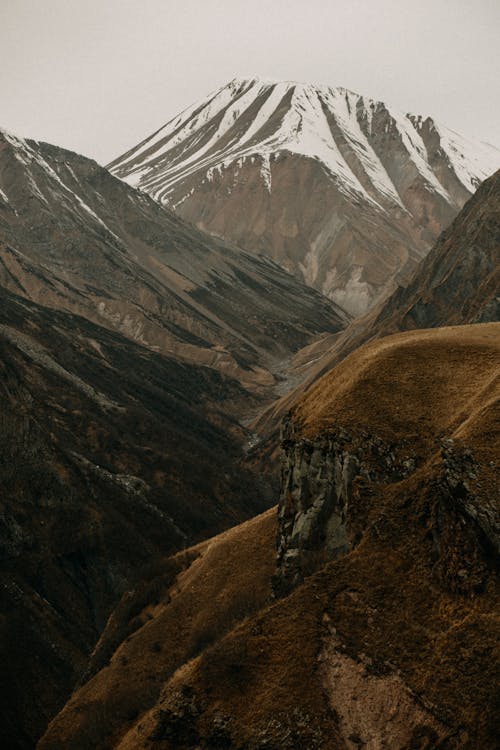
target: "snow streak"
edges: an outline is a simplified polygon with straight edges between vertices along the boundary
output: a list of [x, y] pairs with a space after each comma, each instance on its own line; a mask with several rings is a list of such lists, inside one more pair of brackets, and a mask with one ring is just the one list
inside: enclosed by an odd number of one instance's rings
[[[404, 195], [406, 181], [397, 173], [402, 159], [412, 165], [412, 177], [449, 204], [454, 201], [441, 180], [443, 168], [469, 192], [473, 192], [482, 181], [500, 167], [500, 151], [487, 144], [477, 144], [430, 120], [401, 113], [380, 103], [345, 89], [288, 82], [273, 83], [256, 79], [235, 79], [202, 101], [187, 109], [140, 144], [108, 166], [114, 174], [166, 204], [179, 205], [202, 183], [222, 177], [229, 168], [236, 175], [246, 160], [259, 165], [261, 178], [267, 191], [272, 192], [271, 164], [284, 151], [317, 161], [326, 171], [342, 193], [352, 199], [367, 203], [383, 211], [394, 209], [406, 211]], [[436, 160], [440, 160], [441, 170], [435, 170]]]

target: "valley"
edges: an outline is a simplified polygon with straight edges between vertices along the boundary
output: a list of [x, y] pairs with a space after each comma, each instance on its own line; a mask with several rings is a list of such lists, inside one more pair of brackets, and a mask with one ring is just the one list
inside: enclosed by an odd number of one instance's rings
[[13, 750], [229, 750], [463, 750], [495, 747], [498, 620], [500, 331], [500, 153], [420, 116], [407, 115], [347, 89], [237, 78], [107, 165], [54, 145], [0, 131], [0, 643], [3, 746]]

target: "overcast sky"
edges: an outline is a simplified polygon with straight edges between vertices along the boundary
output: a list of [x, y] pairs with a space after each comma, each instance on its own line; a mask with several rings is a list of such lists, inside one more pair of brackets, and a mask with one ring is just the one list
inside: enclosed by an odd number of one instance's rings
[[236, 76], [255, 77], [341, 85], [415, 114], [430, 115], [462, 133], [500, 146], [499, 46], [500, 2], [496, 0], [174, 0], [0, 0], [0, 126], [20, 135], [42, 139], [72, 149], [106, 163], [151, 133], [179, 112]]

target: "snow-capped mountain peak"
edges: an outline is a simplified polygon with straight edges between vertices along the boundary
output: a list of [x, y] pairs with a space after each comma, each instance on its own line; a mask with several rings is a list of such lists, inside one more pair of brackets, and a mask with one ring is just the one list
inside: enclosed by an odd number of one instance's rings
[[[447, 188], [434, 172], [428, 147], [422, 136], [423, 128], [440, 140], [440, 147], [452, 170], [466, 190], [471, 191], [500, 165], [500, 151], [486, 144], [476, 144], [427, 118], [399, 112], [371, 99], [344, 88], [299, 83], [292, 81], [274, 82], [256, 78], [236, 78], [201, 102], [185, 110], [136, 147], [109, 165], [114, 173], [149, 193], [162, 202], [175, 204], [178, 200], [175, 187], [193, 173], [225, 168], [231, 163], [254, 156], [261, 159], [263, 180], [269, 188], [269, 159], [284, 151], [319, 161], [337, 182], [343, 192], [383, 207], [387, 204], [404, 208], [397, 186], [385, 166], [377, 142], [383, 134], [394, 133], [429, 188], [451, 201]], [[368, 190], [357, 174], [360, 166], [368, 183]], [[345, 151], [358, 162], [354, 167], [345, 156]]]
[[256, 78], [235, 78], [200, 102], [188, 108], [108, 166], [113, 173], [179, 213], [202, 228], [240, 244], [245, 249], [269, 255], [356, 315], [363, 312], [394, 284], [401, 271], [404, 278], [431, 246], [442, 229], [451, 221], [477, 186], [500, 166], [500, 151], [483, 143], [475, 143], [428, 117], [404, 113], [346, 88], [286, 81], [273, 82]]

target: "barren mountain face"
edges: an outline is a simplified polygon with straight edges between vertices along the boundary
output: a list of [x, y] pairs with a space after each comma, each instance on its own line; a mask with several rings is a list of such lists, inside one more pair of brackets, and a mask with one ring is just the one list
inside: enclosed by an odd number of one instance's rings
[[238, 379], [246, 388], [262, 392], [276, 384], [283, 361], [320, 332], [336, 332], [345, 326], [349, 317], [340, 309], [269, 260], [257, 258], [204, 235], [149, 198], [121, 182], [91, 160], [57, 147], [0, 134], [0, 282], [11, 290], [50, 307], [74, 312], [118, 332], [149, 348], [197, 364], [206, 365]]
[[212, 234], [229, 239], [249, 251], [267, 255], [355, 315], [363, 314], [392, 289], [396, 283], [407, 283], [418, 262], [481, 182], [500, 166], [500, 152], [492, 146], [472, 142], [428, 118], [402, 114], [382, 104], [344, 89], [289, 83], [268, 83], [254, 79], [234, 81], [184, 112], [108, 166], [112, 172]]

